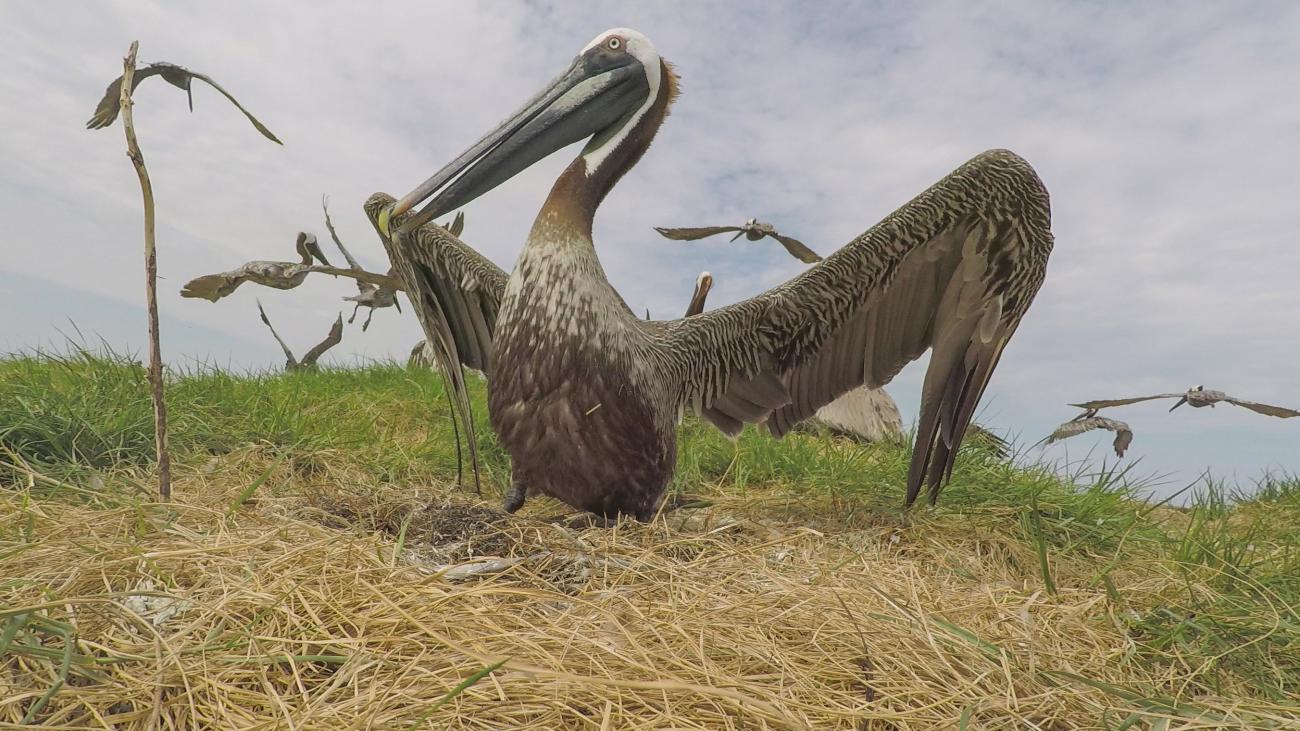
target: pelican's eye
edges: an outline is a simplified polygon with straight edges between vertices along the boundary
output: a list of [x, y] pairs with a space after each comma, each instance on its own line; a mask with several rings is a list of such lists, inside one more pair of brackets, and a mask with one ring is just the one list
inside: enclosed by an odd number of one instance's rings
[[615, 36], [609, 38], [606, 43], [606, 46], [611, 50], [619, 50], [622, 46], [622, 41], [619, 37]]

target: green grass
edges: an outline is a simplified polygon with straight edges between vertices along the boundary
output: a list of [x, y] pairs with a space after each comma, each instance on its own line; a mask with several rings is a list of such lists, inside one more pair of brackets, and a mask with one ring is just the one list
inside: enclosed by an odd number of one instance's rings
[[[978, 447], [964, 449], [937, 511], [900, 509], [909, 449], [894, 445], [860, 445], [819, 435], [794, 435], [778, 442], [751, 428], [733, 443], [688, 416], [681, 430], [679, 463], [672, 490], [787, 503], [791, 520], [810, 519], [805, 503], [824, 509], [818, 524], [851, 528], [873, 518], [925, 521], [959, 517], [1003, 541], [1006, 550], [1021, 556], [1024, 576], [1049, 591], [1070, 584], [1104, 588], [1134, 641], [1133, 657], [1146, 665], [1190, 667], [1204, 688], [1218, 688], [1223, 678], [1245, 679], [1252, 696], [1280, 701], [1300, 695], [1300, 479], [1269, 475], [1251, 493], [1237, 493], [1207, 478], [1180, 509], [1143, 502], [1144, 487], [1123, 470], [1063, 479], [1047, 465], [1016, 465]], [[236, 376], [209, 367], [170, 373], [167, 393], [173, 452], [181, 469], [197, 469], [212, 458], [254, 448], [267, 459], [266, 474], [282, 460], [301, 476], [343, 464], [377, 484], [448, 483], [456, 479], [456, 452], [441, 379], [427, 370], [380, 364], [360, 369]], [[0, 361], [0, 488], [27, 489], [34, 500], [79, 500], [115, 489], [91, 478], [98, 473], [121, 474], [144, 494], [153, 457], [152, 418], [143, 368], [120, 355], [20, 356]], [[490, 434], [480, 380], [471, 379], [484, 469], [484, 490], [495, 496], [509, 483], [509, 460]], [[1143, 572], [1177, 576], [1186, 590], [1153, 598], [1141, 592]], [[238, 496], [236, 507], [265, 486], [265, 474]], [[1150, 698], [1179, 693], [1180, 688], [1150, 688]]]

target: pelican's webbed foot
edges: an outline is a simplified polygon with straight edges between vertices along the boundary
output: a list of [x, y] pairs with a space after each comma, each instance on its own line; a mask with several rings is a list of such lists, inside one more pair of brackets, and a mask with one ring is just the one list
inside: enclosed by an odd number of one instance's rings
[[514, 513], [520, 509], [526, 501], [527, 491], [526, 487], [520, 482], [516, 481], [512, 486], [512, 490], [506, 497], [503, 502], [503, 510], [507, 513]]

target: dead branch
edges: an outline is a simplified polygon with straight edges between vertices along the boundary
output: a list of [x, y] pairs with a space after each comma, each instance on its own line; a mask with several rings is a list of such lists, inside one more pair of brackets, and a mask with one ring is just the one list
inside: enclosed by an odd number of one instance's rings
[[[328, 212], [327, 200], [323, 198], [326, 228], [350, 266], [345, 269], [330, 265], [313, 234], [299, 231], [295, 248], [300, 258], [299, 262], [260, 260], [250, 261], [232, 270], [201, 276], [186, 282], [180, 293], [185, 298], [200, 298], [215, 302], [231, 294], [245, 282], [282, 290], [294, 289], [302, 284], [309, 274], [317, 273], [352, 279], [358, 284], [358, 295], [342, 298], [357, 304], [349, 323], [354, 321], [359, 308], [363, 306], [375, 309], [391, 306], [402, 312], [396, 293], [406, 289], [391, 267], [385, 275], [364, 270], [339, 239]], [[464, 226], [464, 213], [459, 213], [446, 228], [457, 236]], [[363, 330], [368, 329], [369, 316], [363, 326]]]
[[[349, 324], [353, 323], [360, 308], [364, 306], [369, 308], [369, 314], [362, 327], [363, 332], [367, 330], [376, 309], [393, 306], [401, 313], [401, 308], [396, 295], [399, 286], [378, 286], [357, 280], [358, 295], [343, 297], [344, 301], [355, 302], [354, 311], [348, 321]], [[326, 196], [321, 196], [326, 226], [335, 244], [343, 254], [352, 270], [363, 271], [359, 263], [350, 253], [339, 238], [330, 218]], [[391, 267], [385, 276], [396, 279], [394, 271]]]
[[[123, 64], [123, 74], [109, 84], [92, 117], [87, 123], [88, 130], [106, 128], [121, 114], [127, 145], [127, 153], [137, 173], [142, 192], [144, 209], [144, 237], [146, 280], [146, 299], [150, 358], [148, 374], [155, 417], [156, 448], [159, 465], [159, 496], [164, 502], [170, 498], [170, 460], [167, 445], [167, 422], [163, 388], [156, 289], [157, 269], [155, 231], [155, 207], [151, 183], [136, 136], [133, 118], [133, 92], [144, 79], [157, 75], [169, 83], [186, 91], [192, 112], [192, 81], [197, 79], [213, 87], [242, 112], [260, 133], [278, 144], [283, 144], [228, 92], [208, 76], [165, 62], [154, 63], [137, 72], [136, 63], [139, 41], [133, 41]], [[304, 239], [300, 237], [299, 244], [300, 253], [306, 248]]]
[[312, 369], [316, 367], [318, 359], [329, 349], [340, 343], [342, 339], [343, 321], [340, 312], [325, 339], [307, 352], [300, 363], [301, 368]]
[[261, 321], [265, 324], [281, 347], [286, 357], [285, 371], [311, 370], [316, 368], [319, 357], [328, 350], [341, 342], [342, 338], [343, 322], [340, 313], [324, 340], [309, 350], [301, 360], [296, 359], [291, 350], [275, 329], [266, 314], [262, 305], [258, 299], [257, 306]]
[[298, 361], [288, 346], [278, 333], [268, 318], [259, 300], [255, 300], [257, 305], [261, 321], [265, 324], [270, 331], [277, 342], [281, 347], [286, 357], [285, 370], [293, 370], [299, 367]]
[[[315, 235], [300, 231], [297, 240], [296, 249], [300, 257], [299, 262], [257, 260], [248, 262], [233, 270], [201, 276], [186, 283], [181, 291], [181, 296], [189, 298], [201, 298], [215, 302], [231, 294], [246, 281], [268, 287], [285, 290], [296, 288], [303, 283], [309, 274], [316, 273], [347, 277], [377, 288], [401, 289], [400, 280], [394, 276], [377, 274], [356, 268], [345, 269], [331, 266], [321, 251]], [[320, 261], [322, 265], [313, 264], [314, 259]]]
[[134, 129], [132, 92], [135, 87], [135, 70], [138, 41], [133, 41], [123, 64], [123, 75], [119, 79], [120, 94], [117, 101], [121, 112], [127, 145], [127, 153], [136, 171], [143, 196], [145, 278], [149, 359], [147, 374], [154, 409], [155, 443], [159, 474], [159, 497], [161, 501], [169, 501], [171, 493], [170, 460], [167, 439], [167, 420], [160, 350], [160, 339], [156, 287], [157, 271], [155, 229], [155, 206], [151, 183]]

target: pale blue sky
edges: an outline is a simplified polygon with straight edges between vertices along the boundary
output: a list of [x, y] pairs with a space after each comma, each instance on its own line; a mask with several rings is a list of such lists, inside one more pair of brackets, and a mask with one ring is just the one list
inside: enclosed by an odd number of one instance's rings
[[[139, 194], [118, 127], [91, 133], [82, 127], [132, 39], [141, 40], [141, 60], [168, 60], [212, 74], [274, 130], [286, 146], [269, 145], [213, 91], [197, 87], [193, 116], [180, 93], [160, 82], [141, 87], [136, 108], [140, 137], [158, 193], [164, 352], [171, 363], [201, 359], [242, 367], [279, 365], [280, 351], [255, 318], [254, 296], [300, 351], [321, 337], [351, 288], [324, 279], [287, 293], [246, 286], [216, 305], [176, 294], [186, 279], [257, 258], [290, 258], [295, 231], [310, 230], [325, 240], [318, 199], [328, 193], [341, 235], [370, 267], [386, 265], [359, 207], [373, 190], [402, 194], [433, 172], [558, 72], [587, 40], [608, 26], [627, 25], [645, 32], [682, 75], [683, 94], [649, 154], [609, 197], [596, 222], [597, 246], [612, 280], [633, 306], [676, 317], [700, 269], [715, 273], [714, 306], [757, 293], [804, 267], [773, 246], [715, 241], [686, 247], [659, 239], [653, 225], [704, 225], [761, 217], [828, 254], [976, 152], [1008, 146], [1034, 163], [1052, 194], [1056, 245], [1047, 280], [988, 389], [982, 422], [1033, 442], [1073, 413], [1066, 401], [1179, 390], [1195, 382], [1257, 400], [1300, 406], [1300, 173], [1300, 5], [1289, 3], [1014, 4], [712, 3], [318, 3], [264, 8], [262, 3], [119, 2], [63, 6], [0, 4], [0, 38], [9, 72], [0, 76], [0, 215], [7, 224], [0, 238], [0, 351], [58, 343], [70, 320], [122, 348], [142, 345]], [[1247, 482], [1269, 467], [1300, 471], [1300, 420], [1278, 421], [1227, 406], [1169, 414], [1158, 403], [1114, 412], [1134, 425], [1139, 472], [1172, 473], [1175, 488], [1205, 469]], [[553, 178], [573, 154], [563, 151], [468, 207], [465, 239], [508, 270]], [[420, 333], [412, 315], [379, 311], [369, 332], [349, 328], [333, 362], [404, 355]], [[889, 388], [911, 421], [921, 369], [914, 365]], [[1077, 458], [1108, 439], [1082, 437], [1044, 452], [1050, 459]]]

